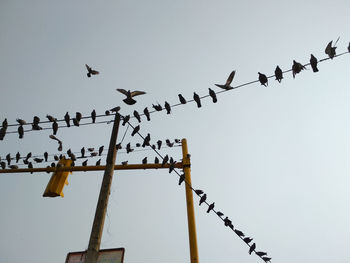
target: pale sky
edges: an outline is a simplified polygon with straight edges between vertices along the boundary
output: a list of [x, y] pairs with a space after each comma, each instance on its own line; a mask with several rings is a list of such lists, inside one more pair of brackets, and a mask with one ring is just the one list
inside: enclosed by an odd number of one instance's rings
[[[214, 83], [224, 83], [232, 70], [236, 70], [233, 86], [257, 80], [259, 71], [271, 76], [278, 64], [284, 71], [291, 68], [293, 59], [306, 65], [312, 52], [319, 60], [326, 57], [324, 50], [329, 41], [339, 38], [337, 53], [346, 52], [350, 39], [350, 1], [182, 1], [40, 1], [0, 0], [0, 123], [6, 118], [13, 125], [18, 117], [30, 123], [36, 114], [42, 121], [49, 114], [61, 119], [67, 111], [73, 116], [77, 110], [87, 117], [94, 108], [98, 115], [119, 104], [122, 114], [131, 114], [157, 103], [177, 104], [179, 92], [189, 101], [195, 92], [202, 96], [208, 95], [208, 88], [219, 91]], [[349, 54], [319, 64], [319, 72], [313, 73], [309, 66], [294, 78], [289, 71], [280, 84], [271, 78], [266, 88], [257, 83], [219, 94], [216, 105], [208, 98], [202, 100], [202, 108], [198, 109], [194, 103], [174, 108], [169, 116], [164, 111], [152, 114], [150, 123], [143, 118], [140, 131], [144, 136], [150, 133], [152, 143], [164, 139], [186, 138], [191, 156], [192, 185], [206, 192], [209, 202], [231, 219], [235, 227], [254, 239], [258, 250], [267, 252], [274, 262], [349, 263], [350, 223], [349, 201], [350, 167], [350, 103]], [[43, 198], [42, 194], [50, 178], [50, 174], [0, 174], [1, 209], [0, 262], [63, 263], [68, 253], [87, 249], [103, 172], [77, 172], [69, 176], [69, 185], [64, 188], [65, 198]], [[152, 262], [190, 262], [184, 185], [178, 186], [178, 176], [165, 170], [115, 171], [101, 248], [125, 247], [125, 263]], [[199, 258], [199, 262], [263, 262], [258, 256], [248, 254], [248, 248], [214, 213], [206, 214], [206, 206], [198, 206], [198, 197], [194, 196]], [[59, 129], [57, 137], [63, 141], [63, 151], [79, 152], [82, 147], [108, 146], [112, 125], [98, 124]], [[42, 155], [45, 151], [57, 155], [57, 143], [49, 139], [52, 130], [27, 132], [21, 141], [16, 134], [8, 134], [0, 144], [0, 155], [3, 160], [8, 153]], [[146, 155], [150, 163], [155, 158], [154, 152], [148, 150], [130, 154], [120, 151], [116, 162], [140, 163]], [[132, 107], [123, 103], [124, 96], [117, 92], [117, 88], [146, 91]], [[181, 148], [161, 149], [161, 155], [169, 154], [179, 161], [182, 157]], [[122, 144], [143, 142], [140, 137], [131, 137], [129, 128]], [[87, 79], [85, 63], [100, 71], [99, 75]], [[122, 126], [119, 132], [119, 142], [127, 129]]]

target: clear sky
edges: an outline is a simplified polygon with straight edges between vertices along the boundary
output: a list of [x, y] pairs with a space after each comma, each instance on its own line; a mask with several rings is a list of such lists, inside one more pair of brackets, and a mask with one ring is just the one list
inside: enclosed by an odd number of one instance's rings
[[[99, 115], [119, 104], [122, 114], [131, 114], [157, 103], [178, 103], [178, 93], [191, 100], [194, 91], [202, 96], [208, 94], [208, 88], [219, 91], [214, 83], [224, 83], [231, 70], [237, 70], [232, 86], [256, 80], [259, 72], [272, 75], [277, 64], [284, 70], [291, 69], [293, 59], [304, 64], [308, 63], [312, 52], [319, 60], [326, 57], [324, 50], [328, 42], [339, 38], [337, 53], [346, 52], [350, 39], [350, 1], [270, 1], [159, 1], [42, 1], [0, 0], [0, 122], [5, 118], [13, 125], [18, 117], [30, 122], [35, 114], [44, 120], [47, 113], [61, 119], [67, 111], [73, 116], [77, 110], [87, 117], [94, 108]], [[192, 164], [192, 182], [194, 187], [206, 191], [209, 202], [215, 202], [216, 207], [230, 217], [235, 227], [254, 239], [258, 250], [267, 251], [273, 262], [349, 263], [350, 223], [349, 203], [350, 165], [350, 88], [350, 54], [320, 63], [318, 73], [313, 73], [309, 66], [293, 79], [290, 71], [280, 83], [270, 78], [266, 88], [257, 83], [217, 95], [219, 102], [215, 104], [208, 98], [202, 100], [202, 108], [198, 109], [194, 103], [174, 108], [171, 115], [161, 112], [152, 114], [150, 122], [142, 120], [140, 133], [151, 134], [152, 141], [187, 137]], [[1, 209], [0, 262], [63, 263], [68, 252], [86, 250], [87, 248], [103, 172], [82, 172], [70, 175], [64, 198], [43, 198], [42, 194], [49, 179], [50, 174], [4, 174], [0, 175]], [[125, 262], [189, 262], [189, 251], [184, 186], [178, 186], [178, 177], [165, 170], [152, 171], [117, 171], [114, 177], [101, 248], [126, 247]], [[248, 247], [213, 214], [207, 214], [204, 206], [198, 206], [198, 197], [194, 196], [200, 262], [263, 262], [257, 256], [248, 254]], [[108, 146], [112, 125], [100, 124], [59, 129], [57, 136], [63, 141], [63, 150], [77, 152], [83, 147]], [[8, 134], [0, 144], [0, 156], [32, 153], [37, 155], [57, 153], [57, 143], [49, 139], [50, 130], [29, 132], [20, 141], [17, 134]], [[117, 162], [140, 163], [146, 155], [151, 162], [155, 155], [152, 151], [142, 151], [128, 155], [122, 150], [117, 157]], [[137, 104], [130, 106], [123, 103], [124, 97], [115, 88], [146, 91], [146, 95], [137, 97]], [[161, 149], [163, 155], [168, 154], [180, 161], [181, 148]], [[134, 145], [143, 140], [131, 136], [129, 128], [123, 142]], [[87, 78], [85, 63], [100, 71], [100, 75]], [[119, 141], [126, 131], [121, 127]]]

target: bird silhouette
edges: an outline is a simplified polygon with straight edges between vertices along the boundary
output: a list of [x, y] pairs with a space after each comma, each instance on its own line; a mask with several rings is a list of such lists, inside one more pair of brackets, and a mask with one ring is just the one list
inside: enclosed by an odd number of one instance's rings
[[195, 193], [200, 196], [204, 193], [202, 190], [198, 189], [197, 190], [196, 188]]
[[122, 163], [122, 165], [127, 165], [128, 161], [124, 161], [120, 163]]
[[[3, 126], [0, 130], [0, 140], [3, 140], [6, 134], [6, 130]], [[22, 137], [23, 139], [23, 136]]]
[[239, 237], [243, 237], [244, 235], [245, 234], [241, 231], [237, 229], [234, 230], [234, 231]]
[[150, 142], [151, 138], [149, 132], [145, 138], [144, 139], [144, 143], [143, 141], [142, 147], [149, 146], [150, 144]]
[[59, 161], [59, 157], [56, 155], [54, 155], [54, 159], [55, 161]]
[[65, 121], [67, 125], [67, 127], [70, 127], [70, 116], [67, 111], [64, 117]]
[[6, 117], [2, 123], [2, 128], [4, 128], [6, 130], [8, 126], [7, 118]]
[[89, 152], [93, 152], [94, 150], [94, 148], [92, 146], [91, 148], [87, 148], [87, 149]]
[[56, 135], [58, 130], [58, 125], [56, 121], [55, 120], [52, 124], [53, 134]]
[[162, 106], [158, 103], [157, 105], [152, 104], [152, 107], [157, 111], [162, 111], [163, 110]]
[[98, 155], [98, 152], [91, 152], [90, 155], [92, 157], [94, 157]]
[[22, 139], [24, 135], [24, 129], [22, 125], [21, 124], [18, 128], [18, 130], [19, 138]]
[[255, 250], [256, 246], [256, 244], [254, 243], [250, 246], [249, 253], [250, 254]]
[[[57, 165], [53, 162], [51, 164], [52, 169], [53, 168]], [[70, 165], [73, 167], [75, 165]], [[58, 163], [57, 166], [59, 165]]]
[[33, 159], [36, 163], [40, 163], [44, 161], [44, 159], [42, 158], [37, 158], [37, 157]]
[[333, 41], [330, 41], [326, 47], [325, 49], [325, 53], [329, 56], [329, 58], [333, 59], [336, 54], [336, 49], [337, 47], [335, 46], [339, 39], [339, 36], [335, 43], [333, 47], [332, 44]]
[[101, 156], [102, 153], [104, 149], [104, 146], [103, 145], [99, 147], [98, 155]]
[[20, 158], [20, 153], [18, 151], [16, 154], [16, 162], [17, 164]]
[[216, 94], [213, 90], [209, 88], [209, 94], [213, 101], [213, 103], [216, 103], [217, 102], [217, 98]]
[[24, 125], [27, 124], [25, 120], [17, 118], [16, 120], [20, 125]]
[[169, 156], [167, 155], [163, 158], [162, 163], [162, 167], [168, 162], [169, 158]]
[[258, 71], [259, 78], [258, 78], [262, 86], [263, 84], [266, 88], [268, 85], [268, 80], [266, 75], [259, 72]]
[[87, 72], [87, 77], [89, 77], [89, 78], [93, 75], [97, 75], [100, 73], [98, 71], [94, 70], [86, 64], [84, 65], [86, 66], [88, 73]]
[[162, 141], [160, 140], [157, 141], [158, 150], [160, 150], [162, 145]]
[[145, 115], [147, 119], [147, 121], [150, 121], [150, 114], [148, 108], [146, 107], [143, 112], [144, 112]]
[[179, 177], [179, 180], [178, 185], [179, 185], [183, 184], [181, 183], [184, 182], [185, 178], [185, 174], [181, 174]]
[[157, 164], [159, 164], [159, 161], [158, 157], [155, 157], [154, 163]]
[[224, 224], [225, 226], [229, 226], [233, 224], [232, 223], [230, 219], [226, 216], [224, 220]]
[[171, 108], [170, 104], [166, 101], [164, 106], [167, 112], [167, 114], [170, 114], [171, 112]]
[[175, 168], [176, 161], [173, 161], [173, 159], [170, 163], [169, 169], [169, 173], [171, 173]]
[[2, 161], [1, 163], [0, 161], [0, 164], [2, 169], [6, 169], [6, 163]]
[[32, 130], [42, 130], [42, 126], [41, 128], [38, 124], [33, 123], [32, 126]]
[[9, 168], [12, 169], [18, 169], [18, 165], [9, 165]]
[[139, 114], [136, 110], [134, 110], [133, 114], [136, 119], [137, 119], [139, 123], [141, 122], [141, 118]]
[[62, 151], [63, 146], [62, 148], [62, 142], [61, 141], [57, 142], [59, 143], [58, 149], [56, 150], [61, 151]]
[[212, 209], [213, 211], [214, 205], [215, 207], [215, 202], [211, 203], [208, 207], [207, 212], [208, 214]]
[[200, 108], [201, 106], [201, 102], [200, 98], [198, 94], [194, 92], [193, 98], [196, 103], [197, 103], [197, 107]]
[[96, 119], [96, 113], [95, 108], [91, 113], [92, 123], [95, 123]]
[[254, 252], [260, 257], [262, 257], [268, 254], [266, 252], [258, 251], [259, 252]]
[[317, 59], [313, 54], [311, 54], [310, 63], [310, 64], [312, 68], [313, 72], [317, 72], [319, 71], [317, 67], [318, 60]]
[[140, 91], [132, 91], [132, 92], [129, 90], [127, 91], [123, 89], [115, 89], [126, 96], [126, 99], [123, 100], [126, 104], [131, 105], [135, 104], [136, 102], [137, 101], [133, 99], [133, 97], [141, 95], [146, 94], [146, 92]]
[[40, 122], [40, 118], [38, 116], [34, 116], [33, 119], [33, 124], [34, 124], [38, 125]]
[[133, 151], [135, 150], [131, 148], [131, 144], [129, 142], [126, 147], [127, 154]]
[[223, 85], [219, 84], [215, 84], [217, 87], [227, 90], [233, 89], [234, 88], [229, 85], [232, 83], [232, 82], [235, 75], [235, 72], [237, 71], [233, 70], [230, 74], [225, 84]]
[[29, 152], [26, 157], [26, 161], [27, 160], [32, 157], [32, 153], [30, 152]]
[[79, 121], [75, 118], [72, 119], [74, 126], [78, 126], [79, 127], [80, 126]]
[[186, 104], [187, 103], [186, 99], [181, 95], [183, 94], [178, 94], [179, 99], [181, 104]]
[[79, 158], [85, 158], [85, 149], [83, 146], [80, 151], [81, 153], [81, 157]]
[[106, 116], [109, 116], [110, 115], [110, 111], [108, 110], [106, 110], [105, 113]]
[[120, 111], [121, 107], [119, 106], [117, 106], [113, 108], [108, 111], [116, 113]]
[[147, 157], [146, 157], [142, 160], [142, 164], [147, 164]]
[[249, 237], [246, 237], [243, 239], [245, 243], [249, 244], [253, 239]]
[[280, 83], [283, 78], [283, 73], [280, 67], [278, 65], [275, 70], [275, 79]]
[[266, 262], [270, 262], [271, 258], [267, 257], [262, 257], [262, 259]]
[[81, 119], [82, 118], [82, 114], [80, 112], [76, 112], [76, 119], [79, 123]]
[[99, 159], [96, 163], [95, 165], [98, 166], [100, 166], [101, 162], [101, 159]]
[[123, 121], [122, 126], [126, 126], [125, 125], [130, 119], [130, 115], [127, 115], [122, 117], [123, 119]]
[[166, 139], [166, 145], [169, 147], [173, 147], [174, 143], [171, 143], [169, 139]]
[[46, 152], [44, 152], [44, 157], [46, 163], [48, 160], [48, 153]]
[[140, 127], [138, 124], [134, 129], [132, 133], [131, 132], [131, 136], [133, 136], [137, 133], [139, 132], [140, 128]]
[[205, 194], [203, 195], [202, 195], [200, 199], [199, 204], [200, 205], [204, 202], [206, 201], [207, 197], [207, 195]]
[[141, 147], [141, 144], [140, 143], [136, 143], [136, 147]]
[[6, 155], [7, 164], [10, 165], [11, 162], [11, 158], [10, 153]]
[[82, 166], [87, 166], [88, 159], [86, 159], [86, 160], [82, 162]]
[[[33, 169], [33, 165], [31, 161], [30, 163], [29, 161], [28, 166], [29, 169]], [[33, 174], [32, 170], [30, 173]]]
[[348, 52], [350, 52], [350, 41], [348, 47]]
[[57, 121], [57, 118], [55, 118], [52, 116], [47, 114], [46, 116], [47, 118], [50, 122], [53, 122]]
[[304, 66], [300, 63], [295, 61], [294, 59], [293, 61], [292, 69], [293, 77], [294, 79], [295, 77], [295, 75], [299, 73], [303, 70], [306, 69], [305, 66]]
[[221, 217], [224, 215], [221, 211], [218, 211], [217, 214], [220, 218]]
[[68, 149], [67, 151], [67, 155], [70, 157], [72, 153], [71, 149]]

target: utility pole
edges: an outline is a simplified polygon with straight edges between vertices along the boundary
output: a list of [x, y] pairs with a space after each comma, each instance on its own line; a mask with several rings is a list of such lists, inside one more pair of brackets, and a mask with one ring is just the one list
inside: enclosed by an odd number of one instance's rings
[[120, 121], [120, 117], [119, 113], [116, 113], [108, 151], [105, 170], [101, 187], [98, 201], [91, 233], [87, 252], [86, 257], [86, 263], [96, 263], [98, 258], [104, 223], [108, 202], [113, 175], [116, 158], [116, 143], [119, 127]]

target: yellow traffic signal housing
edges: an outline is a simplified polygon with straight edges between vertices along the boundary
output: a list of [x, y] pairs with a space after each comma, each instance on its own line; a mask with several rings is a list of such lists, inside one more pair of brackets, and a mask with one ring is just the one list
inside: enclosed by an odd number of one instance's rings
[[[63, 190], [64, 186], [69, 184], [68, 183], [68, 177], [69, 173], [73, 173], [69, 171], [61, 171], [57, 170], [59, 171], [54, 172], [50, 179], [50, 180], [43, 194], [43, 197], [55, 197], [59, 196], [64, 197]], [[72, 159], [62, 159], [57, 163], [62, 167], [70, 167], [72, 163]]]

